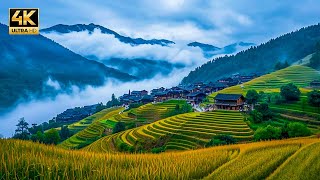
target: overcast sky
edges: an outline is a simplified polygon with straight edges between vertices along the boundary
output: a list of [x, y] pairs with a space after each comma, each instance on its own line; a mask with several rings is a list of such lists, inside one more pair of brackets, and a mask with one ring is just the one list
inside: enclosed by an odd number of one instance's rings
[[21, 7], [31, 7], [40, 8], [40, 24], [42, 29], [57, 24], [96, 23], [114, 30], [121, 34], [134, 37], [153, 38], [164, 38], [172, 40], [197, 41], [208, 43], [220, 46], [239, 41], [247, 41], [256, 43], [260, 43], [269, 39], [302, 27], [319, 23], [320, 21], [320, 1], [316, 0], [293, 1], [291, 0], [270, 0], [266, 1], [250, 0], [221, 0], [217, 1], [209, 0], [163, 0], [159, 1], [151, 0], [97, 0], [93, 1], [75, 0], [6, 0], [0, 2], [0, 22], [8, 24], [8, 8]]

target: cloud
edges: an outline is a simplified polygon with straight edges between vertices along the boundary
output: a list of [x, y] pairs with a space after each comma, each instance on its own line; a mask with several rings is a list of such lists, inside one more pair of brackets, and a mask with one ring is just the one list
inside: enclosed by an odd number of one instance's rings
[[101, 60], [105, 59], [114, 58], [144, 58], [154, 60], [165, 60], [171, 63], [180, 63], [184, 64], [188, 66], [198, 65], [207, 61], [207, 59], [203, 57], [202, 51], [188, 46], [184, 43], [179, 43], [171, 45], [169, 47], [157, 45], [153, 45], [143, 44], [145, 45], [132, 46], [129, 44], [123, 43], [114, 37], [114, 35], [106, 34], [101, 33], [100, 29], [95, 29], [93, 33], [89, 33], [88, 31], [65, 33], [67, 34], [52, 33], [48, 33], [42, 34], [45, 36], [59, 43], [75, 52], [80, 54], [84, 56], [91, 56], [93, 55], [97, 57]]
[[140, 90], [145, 89], [149, 91], [154, 88], [163, 87], [169, 88], [176, 85], [180, 82], [182, 77], [186, 76], [189, 72], [189, 69], [180, 69], [175, 71], [168, 75], [170, 78], [163, 76], [158, 76], [151, 80], [147, 80], [139, 82], [133, 83], [125, 83], [121, 84], [114, 82], [106, 82], [104, 86], [96, 88], [89, 86], [85, 88], [85, 90], [81, 91], [76, 87], [73, 88], [72, 94], [59, 94], [56, 98], [52, 99], [51, 98], [39, 100], [35, 99], [29, 102], [20, 104], [12, 111], [0, 116], [0, 133], [6, 137], [13, 136], [16, 125], [20, 117], [24, 117], [29, 124], [37, 123], [39, 124], [43, 122], [47, 121], [51, 119], [68, 108], [78, 107], [81, 106], [99, 103], [100, 102], [106, 103], [110, 99], [113, 92], [117, 97], [131, 90]]
[[50, 78], [49, 78], [46, 83], [46, 85], [52, 87], [56, 90], [60, 90], [61, 88], [60, 83], [57, 81], [55, 81]]

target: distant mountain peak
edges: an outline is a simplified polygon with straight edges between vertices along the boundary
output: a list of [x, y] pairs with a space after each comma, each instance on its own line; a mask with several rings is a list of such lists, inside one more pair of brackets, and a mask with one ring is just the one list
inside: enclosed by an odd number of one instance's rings
[[223, 48], [217, 47], [213, 45], [202, 43], [195, 41], [196, 42], [189, 43], [188, 46], [193, 47], [198, 47], [202, 50], [204, 55], [206, 58], [210, 58], [214, 56], [214, 55], [223, 54], [231, 54], [237, 52], [239, 46], [242, 47], [247, 47], [255, 45], [254, 43], [242, 42], [241, 40], [240, 42], [231, 44], [224, 47]]
[[100, 25], [97, 25], [93, 23], [89, 23], [91, 24], [80, 24], [70, 25], [58, 24], [51, 27], [47, 28], [41, 30], [42, 33], [48, 33], [55, 32], [63, 34], [65, 33], [76, 32], [89, 31], [87, 32], [91, 33], [96, 29], [100, 29], [102, 34], [111, 34], [115, 36], [118, 40], [124, 43], [129, 44], [133, 46], [141, 45], [145, 44], [154, 45], [168, 46], [172, 44], [175, 44], [175, 42], [169, 40], [163, 39], [156, 39], [146, 40], [142, 38], [133, 38], [121, 35], [114, 31], [110, 29], [104, 27]]

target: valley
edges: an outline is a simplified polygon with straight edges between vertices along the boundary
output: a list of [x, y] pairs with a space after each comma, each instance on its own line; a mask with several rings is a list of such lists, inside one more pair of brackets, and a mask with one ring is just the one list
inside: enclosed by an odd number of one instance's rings
[[[0, 2], [0, 180], [40, 179], [85, 180], [108, 179], [159, 180], [219, 179], [228, 180], [320, 180], [320, 22], [320, 3], [312, 0], [301, 3], [297, 1], [272, 1], [256, 2], [251, 0], [241, 1], [188, 1], [180, 0], [158, 1], [80, 1], [75, 2], [47, 1], [28, 2], [13, 0]], [[11, 28], [20, 29], [31, 28], [38, 29], [36, 33], [19, 35], [10, 33]]]

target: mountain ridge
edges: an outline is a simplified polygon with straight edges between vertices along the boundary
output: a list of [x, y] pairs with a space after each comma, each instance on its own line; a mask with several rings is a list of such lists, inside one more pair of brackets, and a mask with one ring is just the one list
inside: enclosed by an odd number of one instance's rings
[[125, 82], [136, 80], [136, 77], [127, 74], [113, 68], [110, 68], [101, 63], [87, 59], [78, 54], [77, 54], [55, 42], [41, 35], [29, 36], [13, 36], [8, 34], [8, 26], [0, 24], [0, 46], [2, 50], [0, 53], [0, 77], [1, 81], [0, 88], [0, 110], [9, 108], [16, 103], [20, 99], [29, 99], [31, 93], [33, 97], [39, 97], [52, 96], [60, 92], [47, 85], [47, 80], [50, 79], [54, 81], [58, 81], [61, 86], [61, 91], [69, 91], [71, 86], [76, 85], [74, 86], [84, 87], [88, 85], [99, 86], [103, 85], [107, 79], [112, 79]]
[[246, 50], [240, 52], [235, 55], [220, 57], [206, 63], [192, 71], [182, 80], [182, 84], [197, 82], [201, 81], [206, 82], [218, 80], [220, 78], [226, 77], [236, 73], [241, 73], [245, 74], [254, 73], [259, 73], [264, 74], [273, 71], [275, 63], [279, 61], [283, 62], [286, 61], [291, 64], [312, 53], [315, 51], [315, 45], [320, 39], [320, 22], [319, 24], [306, 27], [299, 29], [299, 30], [282, 35], [277, 38], [269, 40], [269, 41], [258, 46], [254, 46]]
[[42, 29], [39, 31], [42, 33], [48, 33], [52, 32], [63, 33], [77, 32], [86, 31], [86, 30], [90, 33], [91, 33], [96, 29], [100, 29], [102, 34], [111, 34], [115, 36], [119, 41], [129, 44], [133, 46], [145, 44], [155, 45], [168, 46], [171, 44], [175, 44], [175, 42], [169, 40], [163, 39], [156, 39], [146, 40], [142, 38], [132, 38], [127, 36], [123, 36], [116, 32], [103, 26], [91, 23], [87, 25], [85, 24], [80, 24], [70, 25], [58, 24], [48, 28]]

